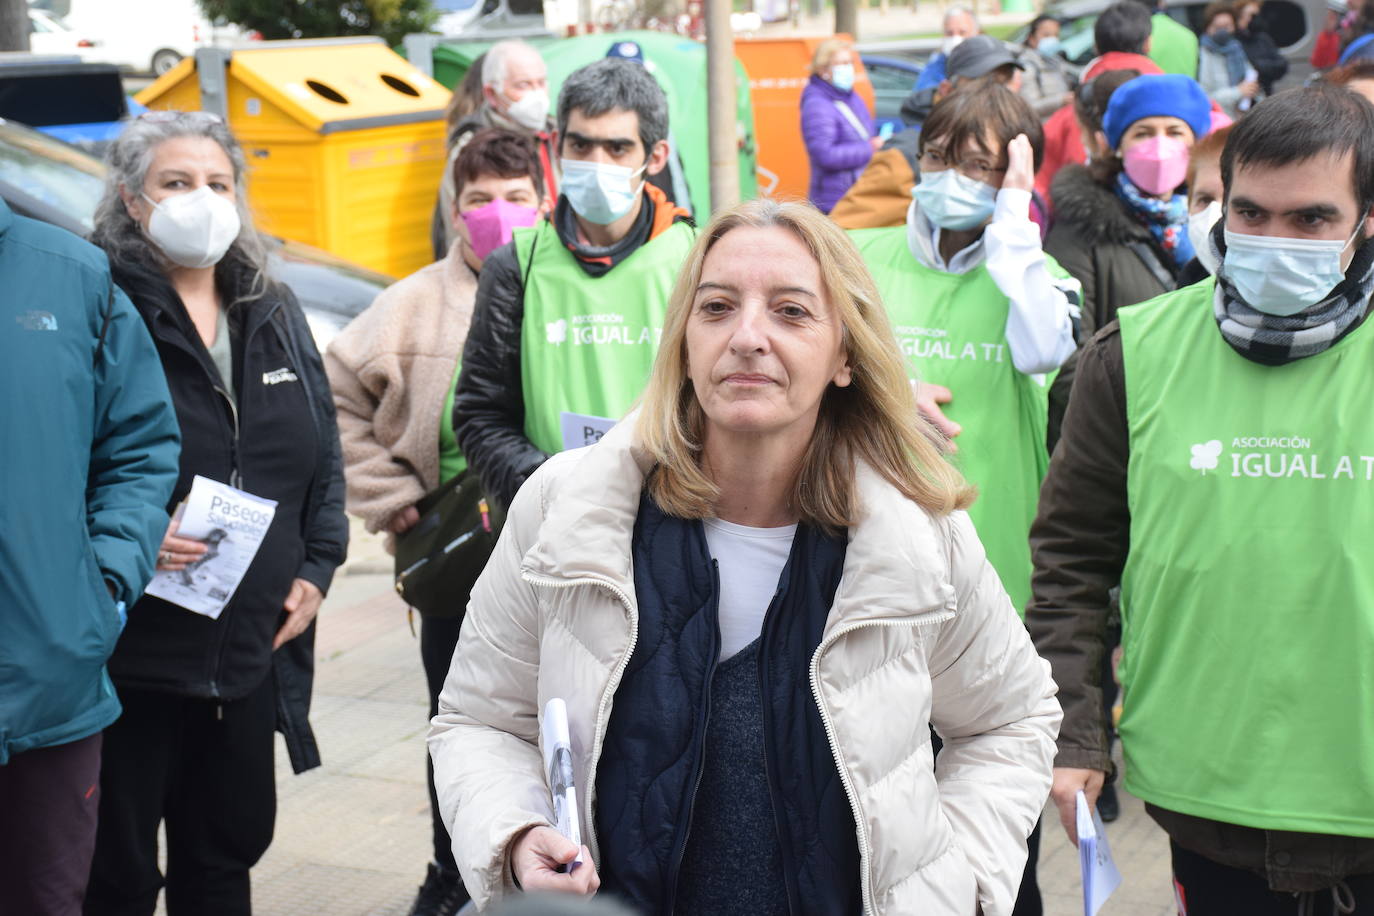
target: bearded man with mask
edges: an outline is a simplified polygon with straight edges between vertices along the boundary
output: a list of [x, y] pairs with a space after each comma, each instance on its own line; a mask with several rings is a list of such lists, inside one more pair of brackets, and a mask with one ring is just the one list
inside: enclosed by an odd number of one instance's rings
[[575, 71], [564, 84], [559, 97], [558, 128], [562, 190], [550, 218], [515, 232], [512, 243], [494, 251], [484, 263], [454, 402], [453, 421], [458, 444], [490, 496], [507, 507], [522, 483], [554, 452], [593, 442], [629, 409], [642, 390], [655, 357], [668, 295], [696, 234], [685, 214], [646, 179], [664, 168], [668, 157], [666, 97], [658, 84], [643, 66], [620, 58], [604, 58]]
[[[464, 147], [454, 166], [455, 205], [451, 217], [457, 236], [448, 256], [389, 287], [333, 340], [324, 358], [338, 415], [347, 479], [347, 511], [362, 518], [369, 531], [387, 531], [389, 538], [405, 534], [421, 520], [417, 502], [464, 471], [466, 463], [453, 434], [452, 405], [460, 355], [467, 334], [482, 265], [491, 252], [510, 241], [514, 230], [533, 225], [546, 209], [542, 168], [533, 141], [509, 131], [489, 129], [478, 132]], [[468, 899], [434, 795], [431, 769], [433, 859], [412, 908], [410, 916], [452, 916]], [[437, 712], [437, 699], [464, 619], [439, 608], [421, 607], [420, 652], [430, 690], [430, 717]], [[466, 594], [448, 596], [452, 608], [465, 607]]]
[[1374, 566], [1369, 561], [1374, 502], [1374, 429], [1368, 421], [1374, 333], [1367, 322], [1374, 277], [1374, 106], [1339, 87], [1318, 85], [1266, 99], [1232, 129], [1221, 158], [1225, 212], [1208, 240], [1218, 259], [1217, 277], [1123, 310], [1082, 352], [1073, 396], [1030, 537], [1036, 566], [1028, 622], [1041, 655], [1051, 662], [1064, 710], [1052, 796], [1072, 837], [1076, 791], [1094, 801], [1111, 766], [1098, 688], [1109, 590], [1120, 584], [1124, 655], [1119, 670], [1125, 698], [1119, 733], [1126, 762], [1126, 786], [1170, 836], [1179, 911], [1191, 914], [1351, 913], [1374, 900], [1374, 685]]
[[541, 197], [554, 200], [558, 191], [557, 151], [554, 142], [555, 125], [549, 115], [551, 104], [548, 88], [547, 67], [537, 49], [523, 41], [513, 39], [497, 42], [481, 58], [482, 102], [476, 111], [453, 126], [447, 139], [448, 155], [432, 222], [432, 238], [435, 259], [440, 260], [447, 256], [455, 238], [452, 217], [455, 192], [453, 180], [455, 162], [464, 147], [478, 131], [493, 128], [511, 131], [531, 139], [536, 145], [543, 175]]

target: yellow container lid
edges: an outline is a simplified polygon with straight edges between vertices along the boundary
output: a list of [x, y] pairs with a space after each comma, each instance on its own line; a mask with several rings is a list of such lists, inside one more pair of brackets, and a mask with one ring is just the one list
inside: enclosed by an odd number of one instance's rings
[[[452, 93], [386, 46], [379, 37], [254, 42], [231, 50], [227, 78], [236, 81], [277, 105], [306, 128], [322, 134], [439, 119]], [[136, 96], [140, 102], [154, 107], [158, 98], [186, 79], [198, 78], [186, 60]]]

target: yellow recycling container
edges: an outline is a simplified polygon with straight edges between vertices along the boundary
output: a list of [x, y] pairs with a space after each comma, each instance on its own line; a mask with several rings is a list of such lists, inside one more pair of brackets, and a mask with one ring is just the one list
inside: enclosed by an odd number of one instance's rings
[[202, 48], [135, 96], [152, 109], [205, 110], [223, 115], [248, 154], [250, 201], [261, 231], [315, 246], [398, 278], [431, 262], [430, 224], [445, 159], [444, 111], [451, 93], [387, 47], [378, 37], [259, 42], [242, 49]]

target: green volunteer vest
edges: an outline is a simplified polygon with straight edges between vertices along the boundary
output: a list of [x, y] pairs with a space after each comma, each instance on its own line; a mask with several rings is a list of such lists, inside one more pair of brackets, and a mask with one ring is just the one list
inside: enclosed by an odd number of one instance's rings
[[[952, 460], [980, 492], [969, 512], [983, 544], [1019, 614], [1023, 614], [1030, 595], [1031, 562], [1028, 535], [1036, 511], [1040, 484], [1049, 464], [1046, 444], [1049, 377], [1025, 375], [1014, 368], [1004, 332], [1010, 304], [983, 265], [962, 275], [942, 272], [920, 264], [908, 250], [906, 226], [851, 231], [875, 280], [906, 361], [909, 377], [945, 386], [953, 392], [953, 401], [943, 408], [948, 417], [963, 426]], [[1057, 265], [1047, 257], [1052, 274], [1065, 276]]]
[[455, 367], [454, 373], [443, 406], [440, 421], [439, 446], [440, 484], [444, 483], [461, 473], [467, 466], [465, 457], [459, 448], [453, 426], [453, 409], [457, 383], [461, 367], [461, 356]]
[[514, 231], [518, 265], [525, 280], [524, 315], [521, 333], [521, 373], [526, 408], [525, 435], [540, 449], [551, 454], [564, 449], [560, 422], [563, 412], [614, 419], [622, 417], [641, 393], [649, 377], [664, 321], [669, 295], [696, 234], [687, 223], [675, 223], [599, 278], [589, 276], [565, 247], [551, 224], [543, 221], [535, 227]]
[[1130, 551], [1122, 582], [1124, 712], [1120, 727], [1129, 791], [1168, 810], [1256, 828], [1374, 837], [1374, 442], [1370, 390], [1374, 375], [1374, 328], [1364, 325], [1326, 352], [1275, 368], [1256, 364], [1235, 353], [1220, 336], [1213, 315], [1213, 280], [1208, 280], [1120, 312], [1129, 435]]

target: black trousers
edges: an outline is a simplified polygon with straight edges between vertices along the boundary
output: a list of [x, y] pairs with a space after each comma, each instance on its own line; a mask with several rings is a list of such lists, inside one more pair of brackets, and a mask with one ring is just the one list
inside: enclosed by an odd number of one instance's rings
[[[438, 698], [443, 686], [460, 633], [462, 618], [446, 619], [422, 617], [420, 632], [420, 650], [429, 690], [431, 719], [437, 714]], [[426, 750], [427, 782], [430, 797], [434, 858], [438, 865], [457, 871], [457, 866], [452, 852], [450, 836], [440, 814], [434, 780], [433, 764]]]
[[29, 750], [12, 756], [7, 764], [0, 767], [0, 914], [24, 914], [28, 916], [76, 916], [80, 913], [96, 835], [102, 736], [98, 734], [66, 744]]
[[[121, 690], [124, 715], [106, 731], [97, 842], [85, 907], [87, 916], [151, 916], [164, 884], [168, 916], [246, 916], [251, 913], [250, 871], [271, 843], [276, 810], [274, 771], [275, 686], [270, 674], [261, 686], [242, 700], [222, 703], [153, 692]], [[168, 869], [165, 880], [158, 866], [158, 826], [165, 820]]]
[[[1344, 887], [1298, 895], [1270, 890], [1264, 877], [1250, 871], [1227, 866], [1185, 849], [1172, 841], [1170, 845], [1176, 893], [1180, 916], [1231, 916], [1236, 913], [1251, 916], [1341, 916], [1348, 913], [1363, 916], [1374, 914], [1374, 874], [1350, 876], [1343, 882]], [[1354, 904], [1354, 910], [1338, 909], [1337, 901]]]

